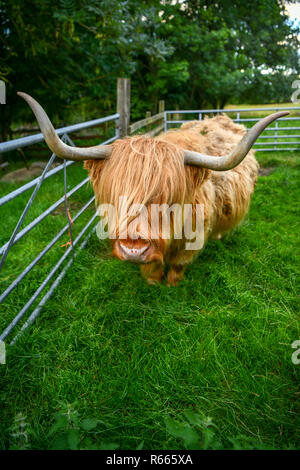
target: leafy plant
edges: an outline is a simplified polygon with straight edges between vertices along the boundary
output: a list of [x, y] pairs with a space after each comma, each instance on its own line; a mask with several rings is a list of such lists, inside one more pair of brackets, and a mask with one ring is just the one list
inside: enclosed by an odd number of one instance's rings
[[188, 450], [215, 450], [228, 449], [237, 450], [268, 449], [272, 448], [254, 439], [241, 435], [231, 438], [233, 437], [227, 437], [222, 440], [219, 437], [217, 431], [217, 426], [213, 423], [212, 418], [201, 416], [201, 415], [187, 410], [180, 421], [178, 421], [168, 416], [165, 420], [167, 432], [172, 436], [183, 441], [184, 448]]
[[51, 449], [60, 450], [113, 450], [119, 448], [118, 444], [112, 443], [108, 443], [103, 441], [95, 442], [96, 428], [104, 422], [93, 417], [81, 418], [79, 412], [75, 409], [76, 404], [62, 404], [62, 409], [54, 415], [55, 422], [51, 427], [47, 436], [53, 439]]
[[29, 438], [30, 431], [31, 431], [29, 423], [26, 422], [26, 416], [20, 412], [15, 416], [13, 425], [9, 428], [11, 441], [10, 450], [25, 450], [30, 447]]

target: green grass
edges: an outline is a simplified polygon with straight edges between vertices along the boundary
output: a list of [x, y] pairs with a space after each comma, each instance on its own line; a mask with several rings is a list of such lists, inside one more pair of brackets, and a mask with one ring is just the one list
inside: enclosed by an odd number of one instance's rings
[[[187, 411], [213, 420], [215, 439], [208, 447], [215, 448], [242, 435], [240, 447], [247, 448], [247, 440], [254, 440], [258, 446], [280, 449], [299, 446], [299, 388], [300, 366], [292, 363], [292, 342], [300, 338], [299, 317], [299, 248], [300, 153], [270, 153], [257, 153], [261, 166], [274, 168], [272, 174], [259, 178], [248, 219], [226, 239], [209, 243], [202, 255], [188, 268], [185, 279], [178, 287], [149, 286], [141, 279], [138, 267], [109, 257], [109, 244], [92, 236], [86, 248], [78, 257], [35, 323], [14, 347], [8, 347], [7, 364], [0, 366], [0, 448], [14, 447], [12, 429], [20, 412], [28, 424], [30, 448], [43, 449], [54, 447], [57, 437], [53, 429], [68, 403], [80, 418], [80, 424], [74, 423], [84, 446], [113, 446], [123, 449], [166, 449], [187, 447], [186, 426], [181, 423]], [[5, 288], [65, 223], [63, 212], [51, 216], [14, 247], [9, 256], [0, 281]], [[2, 331], [34, 291], [64, 250], [59, 243], [7, 299], [1, 307], [0, 327]], [[62, 195], [62, 174], [46, 182], [33, 207], [28, 222], [51, 202]], [[27, 199], [27, 194], [12, 203], [1, 217], [0, 236], [4, 243]], [[79, 166], [70, 168], [70, 186], [76, 184], [85, 173]], [[83, 203], [93, 194], [88, 186], [72, 198], [73, 203]], [[13, 185], [0, 185], [1, 193], [13, 189]], [[91, 417], [95, 422], [91, 429], [86, 430], [85, 425]], [[92, 215], [91, 211], [79, 221], [81, 225]], [[62, 243], [69, 239], [66, 233]]]
[[[263, 117], [275, 111], [269, 111], [268, 107], [269, 108], [278, 108], [279, 112], [281, 108], [287, 107], [291, 108], [295, 107], [299, 107], [299, 103], [286, 102], [288, 103], [261, 104], [252, 105], [246, 104], [229, 104], [225, 106], [225, 109], [247, 109], [258, 108], [260, 109], [265, 108], [265, 111], [247, 111], [247, 117], [252, 117], [250, 118], [259, 117], [257, 118]], [[300, 109], [296, 110], [289, 110], [291, 117], [295, 117], [300, 115]], [[245, 117], [243, 112], [240, 117], [242, 118]], [[230, 115], [231, 117], [235, 117]]]
[[275, 108], [286, 107], [291, 107], [295, 106], [295, 107], [299, 106], [297, 103], [287, 102], [283, 103], [259, 104], [227, 104], [225, 107], [225, 109], [237, 108], [237, 109], [250, 108], [272, 108], [277, 107]]

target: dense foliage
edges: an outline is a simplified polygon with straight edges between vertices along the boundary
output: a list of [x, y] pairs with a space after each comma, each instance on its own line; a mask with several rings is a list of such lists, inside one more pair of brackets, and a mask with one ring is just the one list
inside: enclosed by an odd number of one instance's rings
[[285, 11], [284, 0], [224, 0], [217, 2], [208, 0], [1, 0], [0, 5], [0, 78], [7, 83], [7, 105], [1, 107], [0, 123], [2, 131], [2, 138], [6, 137], [12, 123], [32, 119], [30, 112], [16, 95], [17, 89], [29, 92], [43, 103], [57, 122], [62, 119], [73, 120], [101, 115], [115, 109], [115, 96], [116, 80], [117, 76], [129, 76], [132, 80], [132, 118], [141, 117], [147, 109], [155, 112], [158, 99], [165, 99], [168, 108], [223, 107], [228, 101], [267, 102], [288, 100], [291, 95], [291, 83], [299, 71], [297, 50], [299, 45], [297, 28], [291, 24]]

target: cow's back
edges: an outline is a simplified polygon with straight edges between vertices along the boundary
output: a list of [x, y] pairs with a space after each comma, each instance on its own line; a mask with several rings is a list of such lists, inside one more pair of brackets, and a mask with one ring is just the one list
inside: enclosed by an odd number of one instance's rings
[[[238, 166], [231, 170], [218, 172], [210, 170], [205, 180], [199, 187], [195, 195], [195, 202], [202, 203], [206, 206], [206, 212], [209, 213], [210, 227], [208, 231], [212, 237], [228, 232], [242, 220], [248, 211], [251, 198], [257, 179], [259, 166], [252, 149]], [[215, 156], [220, 156], [228, 154], [235, 148], [247, 131], [243, 125], [236, 124], [227, 115], [220, 115], [200, 121], [190, 121], [182, 125], [180, 129], [170, 131], [164, 135], [165, 139], [175, 143], [185, 149]]]

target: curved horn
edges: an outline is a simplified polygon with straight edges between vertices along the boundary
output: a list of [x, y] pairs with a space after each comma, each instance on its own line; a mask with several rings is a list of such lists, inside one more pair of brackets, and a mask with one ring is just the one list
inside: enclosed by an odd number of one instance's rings
[[47, 144], [51, 151], [59, 157], [70, 160], [79, 161], [91, 159], [108, 159], [112, 151], [112, 146], [108, 145], [101, 145], [90, 147], [75, 147], [67, 145], [59, 138], [51, 122], [43, 108], [39, 104], [37, 101], [27, 94], [22, 92], [16, 93], [23, 98], [29, 105], [35, 115], [42, 133]]
[[231, 169], [235, 167], [244, 159], [256, 140], [266, 127], [275, 120], [290, 113], [286, 111], [282, 111], [270, 115], [264, 118], [255, 124], [242, 139], [236, 147], [230, 154], [223, 156], [211, 156], [187, 150], [184, 150], [184, 161], [186, 165], [192, 165], [219, 171], [223, 171]]

